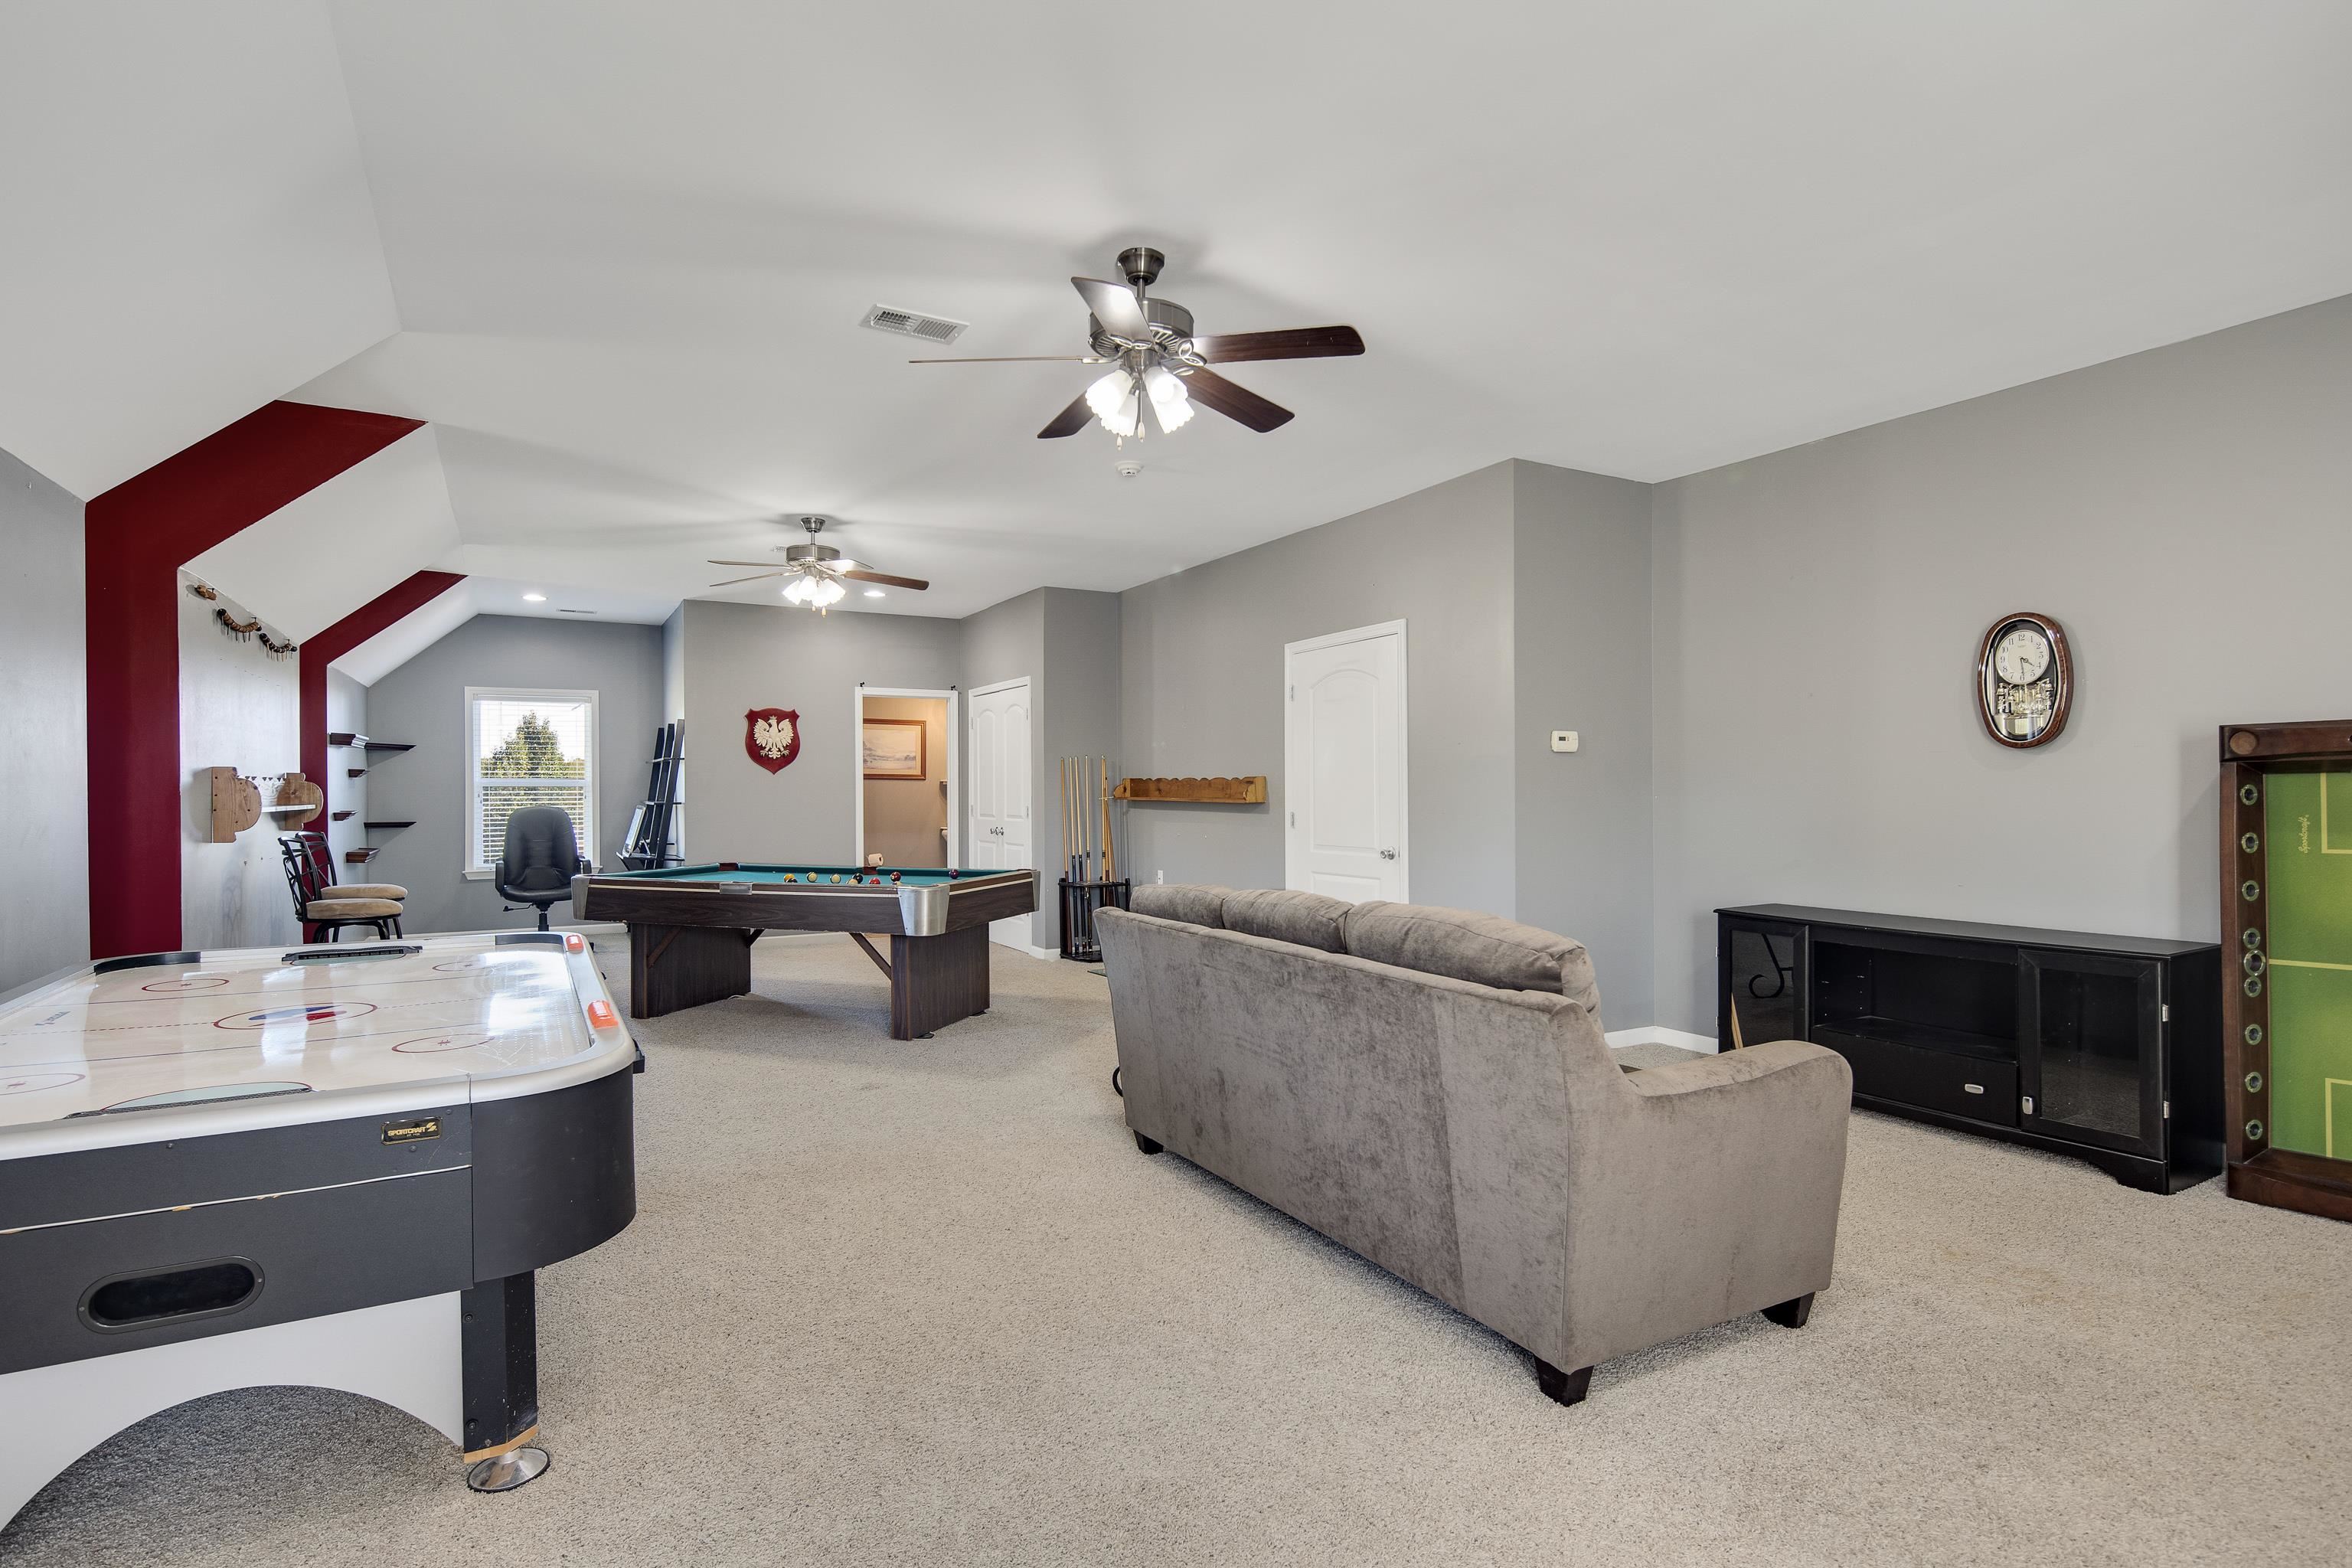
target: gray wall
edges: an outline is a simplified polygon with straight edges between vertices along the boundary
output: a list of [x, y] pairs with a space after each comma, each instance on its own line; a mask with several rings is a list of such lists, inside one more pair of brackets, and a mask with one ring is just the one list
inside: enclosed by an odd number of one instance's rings
[[[595, 858], [600, 866], [615, 867], [631, 808], [645, 794], [653, 732], [662, 719], [662, 630], [656, 626], [478, 615], [368, 689], [369, 732], [377, 739], [413, 742], [410, 752], [373, 754], [368, 777], [370, 813], [383, 819], [414, 818], [415, 826], [374, 836], [383, 853], [365, 868], [348, 868], [351, 879], [393, 882], [409, 889], [405, 929], [412, 933], [530, 926], [536, 916], [528, 910], [507, 914], [490, 880], [465, 878], [467, 826], [465, 692], [467, 686], [589, 689], [598, 692]], [[569, 916], [569, 905], [558, 903], [550, 913], [559, 921]]]
[[[369, 818], [367, 776], [351, 780], [339, 775], [349, 767], [362, 765], [365, 760], [360, 752], [331, 748], [328, 754], [331, 774], [335, 779], [331, 790], [334, 810], [350, 810], [353, 815], [346, 821], [309, 824], [326, 833], [339, 875], [345, 872], [343, 855], [349, 849], [363, 847], [371, 840], [362, 824]], [[327, 727], [330, 732], [368, 733], [368, 688], [331, 665], [326, 677]], [[376, 879], [374, 867], [349, 867], [346, 880], [362, 881]]]
[[[1765, 900], [2168, 937], [2216, 937], [2216, 726], [2225, 722], [2327, 719], [2352, 714], [2352, 651], [2344, 619], [2352, 571], [2352, 299], [2345, 299], [1660, 486], [1655, 500], [1658, 1023], [1709, 1030], [1713, 906]], [[2045, 748], [2015, 753], [1990, 743], [1974, 718], [1971, 677], [1978, 638], [1996, 616], [2021, 608], [2046, 612], [2065, 626], [2079, 683], [2067, 732]]]
[[[190, 950], [250, 947], [297, 942], [300, 933], [276, 839], [288, 825], [268, 813], [228, 843], [212, 843], [210, 767], [229, 766], [248, 778], [288, 773], [299, 768], [299, 663], [268, 658], [257, 637], [236, 640], [216, 622], [215, 610], [225, 610], [240, 622], [254, 618], [251, 610], [224, 595], [211, 602], [183, 592], [176, 595], [179, 660], [179, 739], [182, 786], [182, 943]], [[263, 784], [264, 802], [275, 797], [274, 784]], [[183, 587], [194, 580], [182, 573]]]
[[[1514, 464], [1516, 502], [1513, 553], [1507, 566], [1515, 599], [1512, 644], [1517, 919], [1584, 941], [1596, 966], [1606, 1028], [1650, 1024], [1654, 1004], [1653, 930], [1650, 486], [1524, 461]], [[1578, 731], [1579, 751], [1558, 754], [1549, 748], [1555, 728]]]
[[[856, 613], [825, 615], [779, 606], [690, 601], [683, 607], [683, 688], [688, 742], [685, 778], [687, 853], [690, 858], [855, 864], [856, 793], [862, 784], [855, 703], [856, 684], [947, 689], [960, 678], [961, 637], [959, 622], [939, 618]], [[799, 711], [803, 744], [795, 762], [773, 775], [751, 760], [743, 749], [744, 714], [768, 706]]]
[[661, 626], [662, 721], [666, 723], [683, 717], [685, 707], [685, 674], [684, 644], [685, 607], [682, 604]]
[[88, 849], [83, 507], [78, 499], [5, 452], [0, 452], [0, 539], [5, 539], [13, 599], [0, 624], [0, 712], [5, 712], [13, 743], [0, 750], [0, 837], [10, 882], [8, 897], [0, 900], [0, 991], [86, 960], [89, 954]]
[[1279, 888], [1285, 879], [1283, 673], [1285, 643], [1392, 619], [1407, 621], [1411, 895], [1417, 901], [1506, 913], [1515, 910], [1513, 823], [1514, 465], [1504, 462], [1388, 503], [1131, 589], [1120, 595], [1122, 768], [1132, 776], [1267, 775], [1270, 799], [1265, 806], [1135, 805], [1127, 812], [1129, 863], [1139, 882], [1164, 870], [1166, 880]]

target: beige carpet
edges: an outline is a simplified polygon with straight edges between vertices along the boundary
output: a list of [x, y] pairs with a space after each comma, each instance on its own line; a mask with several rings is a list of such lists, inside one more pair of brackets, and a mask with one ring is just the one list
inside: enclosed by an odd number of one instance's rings
[[551, 1471], [515, 1495], [469, 1495], [442, 1439], [409, 1418], [321, 1390], [248, 1391], [180, 1408], [121, 1436], [58, 1479], [0, 1540], [8, 1564], [825, 1563], [2323, 1563], [2352, 1558], [2352, 1227], [2226, 1201], [2213, 1184], [2168, 1199], [2130, 1192], [2088, 1168], [1864, 1114], [1855, 1119], [1837, 1282], [1801, 1332], [1750, 1318], [1599, 1369], [1584, 1406], [1551, 1405], [1513, 1347], [1171, 1156], [1139, 1156], [1118, 1118], [1102, 980], [997, 949], [995, 1011], [920, 1043], [888, 1042], [877, 976], [844, 939], [769, 939], [759, 947], [759, 994], [645, 1025], [638, 1221], [615, 1242], [541, 1275], [542, 1394]]

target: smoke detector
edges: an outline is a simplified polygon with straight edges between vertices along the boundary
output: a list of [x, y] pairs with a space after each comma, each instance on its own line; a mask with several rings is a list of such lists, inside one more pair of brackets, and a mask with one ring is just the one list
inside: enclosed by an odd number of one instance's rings
[[1140, 475], [1144, 470], [1144, 463], [1132, 458], [1122, 458], [1115, 461], [1113, 465], [1115, 472], [1124, 479], [1132, 479]]
[[877, 304], [866, 313], [860, 324], [869, 329], [916, 338], [937, 344], [952, 343], [968, 329], [969, 323], [913, 310]]

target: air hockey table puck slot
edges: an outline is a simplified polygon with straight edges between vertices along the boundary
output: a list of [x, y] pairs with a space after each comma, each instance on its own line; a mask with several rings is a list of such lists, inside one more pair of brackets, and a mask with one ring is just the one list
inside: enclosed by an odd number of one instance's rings
[[165, 1322], [219, 1316], [240, 1310], [257, 1299], [263, 1285], [259, 1267], [245, 1258], [223, 1258], [162, 1269], [116, 1275], [95, 1283], [82, 1295], [79, 1312], [85, 1325], [102, 1333], [148, 1328]]

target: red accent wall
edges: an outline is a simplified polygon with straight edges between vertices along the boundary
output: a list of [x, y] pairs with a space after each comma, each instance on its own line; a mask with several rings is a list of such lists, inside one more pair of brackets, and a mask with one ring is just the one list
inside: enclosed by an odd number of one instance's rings
[[90, 917], [92, 957], [177, 949], [181, 941], [181, 823], [177, 571], [183, 564], [422, 426], [423, 420], [275, 401], [90, 500], [85, 510]]
[[[328, 743], [327, 671], [329, 663], [410, 615], [463, 580], [463, 574], [425, 570], [414, 574], [301, 644], [299, 654], [300, 758], [304, 776], [322, 784], [330, 812], [345, 780], [339, 765], [331, 773]], [[327, 825], [323, 817], [314, 824], [322, 832]]]

